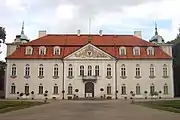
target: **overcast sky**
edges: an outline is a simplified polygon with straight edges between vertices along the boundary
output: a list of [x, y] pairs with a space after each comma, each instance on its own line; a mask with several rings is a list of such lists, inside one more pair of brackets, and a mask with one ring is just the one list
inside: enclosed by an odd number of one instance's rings
[[[20, 34], [22, 22], [23, 20], [25, 23], [25, 33], [31, 40], [37, 38], [38, 34], [38, 30], [47, 30], [47, 33], [76, 33], [77, 29], [80, 29], [82, 33], [88, 33], [89, 19], [91, 17], [91, 33], [98, 33], [99, 30], [102, 29], [104, 34], [132, 34], [136, 30], [141, 30], [144, 39], [149, 40], [154, 34], [154, 24], [156, 20], [159, 34], [167, 41], [171, 40], [175, 38], [178, 32], [178, 28], [180, 27], [180, 17], [179, 13], [180, 9], [180, 0], [0, 0], [0, 26], [6, 27], [7, 37], [7, 43], [12, 42], [17, 34]], [[0, 60], [5, 56], [5, 52], [0, 56]], [[4, 45], [1, 49], [5, 49]]]

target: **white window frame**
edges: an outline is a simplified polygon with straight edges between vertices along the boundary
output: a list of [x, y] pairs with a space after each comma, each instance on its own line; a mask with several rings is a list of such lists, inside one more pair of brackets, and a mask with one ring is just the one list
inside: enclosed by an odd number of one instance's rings
[[56, 55], [60, 55], [60, 47], [59, 46], [55, 46], [53, 49], [53, 54]]
[[71, 84], [69, 84], [68, 87], [68, 95], [72, 95], [73, 93], [73, 88]]
[[138, 56], [140, 55], [140, 47], [134, 47], [133, 50], [133, 55]]
[[11, 76], [17, 76], [17, 69], [16, 64], [13, 64], [11, 67]]
[[25, 76], [30, 76], [30, 65], [28, 64], [26, 64], [25, 71]]
[[139, 84], [137, 84], [136, 87], [136, 95], [140, 95], [141, 93], [141, 88]]
[[58, 93], [59, 95], [59, 87], [56, 85], [54, 85], [53, 90], [53, 94], [57, 95]]
[[125, 92], [127, 92], [126, 88], [127, 90], [126, 85], [122, 85], [121, 88], [121, 93], [122, 95], [126, 95], [127, 93]]
[[136, 77], [140, 77], [141, 75], [141, 69], [139, 64], [136, 64]]
[[107, 77], [111, 77], [112, 75], [112, 69], [110, 64], [108, 64], [107, 67]]
[[167, 89], [169, 89], [167, 84], [166, 83], [163, 87], [163, 92], [165, 95], [169, 94], [169, 90]]
[[152, 47], [148, 47], [147, 50], [147, 54], [151, 56], [154, 55], [154, 48]]
[[95, 76], [99, 76], [100, 75], [99, 72], [99, 65], [96, 65], [95, 68]]
[[54, 67], [53, 72], [53, 76], [58, 77], [59, 75], [59, 71], [58, 64], [55, 64]]
[[154, 77], [155, 75], [155, 69], [153, 64], [151, 64], [150, 67], [150, 77]]
[[126, 54], [126, 48], [124, 47], [120, 47], [119, 50], [119, 55], [121, 56], [125, 56]]
[[14, 83], [13, 82], [11, 86], [11, 90], [10, 94], [16, 94], [16, 87]]
[[45, 46], [41, 46], [40, 48], [39, 46], [39, 55], [46, 55], [46, 47]]
[[39, 67], [38, 75], [40, 76], [44, 76], [44, 68], [43, 64], [40, 64]]
[[126, 69], [125, 64], [122, 64], [121, 67], [121, 76], [124, 77], [126, 76]]
[[69, 64], [68, 71], [68, 76], [71, 77], [73, 76], [73, 68], [72, 64]]
[[39, 94], [43, 94], [44, 90], [44, 89], [43, 85], [39, 85], [38, 95]]
[[84, 76], [84, 66], [82, 64], [80, 67], [80, 76]]
[[164, 64], [163, 67], [163, 77], [167, 77], [168, 75], [168, 68], [166, 64]]
[[111, 86], [110, 83], [107, 87], [107, 95], [111, 95]]
[[92, 66], [90, 65], [88, 65], [88, 76], [92, 76]]
[[26, 49], [25, 54], [28, 55], [32, 55], [33, 51], [33, 48], [31, 46], [27, 46]]

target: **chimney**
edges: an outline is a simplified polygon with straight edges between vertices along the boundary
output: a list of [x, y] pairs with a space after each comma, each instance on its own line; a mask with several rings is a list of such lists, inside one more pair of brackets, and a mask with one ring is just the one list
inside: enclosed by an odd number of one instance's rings
[[46, 36], [46, 30], [40, 30], [39, 33], [39, 39], [41, 37]]
[[77, 30], [77, 35], [80, 36], [81, 31], [79, 30]]
[[142, 38], [142, 35], [141, 31], [134, 31], [134, 36], [139, 37], [137, 38]]
[[99, 31], [100, 36], [104, 35], [102, 34], [103, 30], [99, 30]]

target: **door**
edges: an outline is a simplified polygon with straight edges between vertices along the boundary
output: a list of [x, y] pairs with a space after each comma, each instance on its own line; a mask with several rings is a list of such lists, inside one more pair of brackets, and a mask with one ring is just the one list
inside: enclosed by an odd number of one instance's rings
[[85, 97], [94, 97], [94, 84], [92, 82], [89, 82], [85, 83]]

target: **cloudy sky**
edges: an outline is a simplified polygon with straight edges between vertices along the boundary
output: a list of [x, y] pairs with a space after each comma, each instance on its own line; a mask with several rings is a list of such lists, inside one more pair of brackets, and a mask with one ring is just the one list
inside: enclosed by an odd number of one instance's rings
[[[104, 34], [132, 34], [136, 30], [141, 30], [144, 39], [149, 40], [154, 33], [154, 25], [155, 21], [157, 22], [159, 34], [163, 36], [166, 42], [175, 38], [178, 32], [178, 28], [180, 27], [180, 17], [179, 13], [180, 9], [180, 0], [0, 0], [0, 26], [6, 27], [7, 35], [7, 42], [12, 42], [17, 34], [19, 34], [21, 30], [22, 21], [26, 22], [25, 23], [25, 33], [31, 40], [37, 38], [38, 34], [38, 30], [47, 30], [47, 33], [76, 33], [77, 29], [80, 29], [82, 33], [88, 33], [89, 19], [91, 17], [91, 33], [98, 33], [99, 30], [102, 29]], [[0, 60], [5, 56], [5, 52], [0, 56]], [[5, 45], [0, 48], [5, 50]]]

